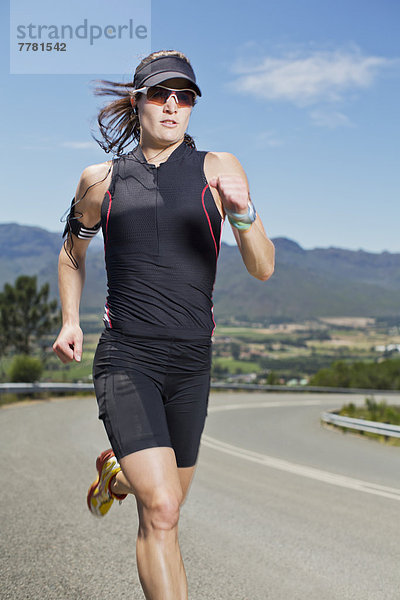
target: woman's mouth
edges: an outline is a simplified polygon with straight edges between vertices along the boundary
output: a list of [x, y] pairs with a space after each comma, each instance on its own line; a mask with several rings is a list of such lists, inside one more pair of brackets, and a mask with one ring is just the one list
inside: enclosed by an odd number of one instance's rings
[[177, 123], [173, 120], [168, 120], [170, 119], [161, 121], [162, 124], [168, 127], [173, 127], [177, 125]]

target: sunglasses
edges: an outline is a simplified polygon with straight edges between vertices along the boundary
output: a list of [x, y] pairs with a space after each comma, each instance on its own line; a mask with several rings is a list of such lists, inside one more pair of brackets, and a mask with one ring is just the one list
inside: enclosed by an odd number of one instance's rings
[[146, 88], [145, 87], [135, 90], [135, 92], [140, 92], [145, 94], [148, 102], [161, 106], [162, 106], [168, 101], [171, 96], [173, 96], [179, 108], [188, 107], [193, 107], [196, 100], [196, 93], [190, 89], [177, 89], [169, 88], [159, 85]]

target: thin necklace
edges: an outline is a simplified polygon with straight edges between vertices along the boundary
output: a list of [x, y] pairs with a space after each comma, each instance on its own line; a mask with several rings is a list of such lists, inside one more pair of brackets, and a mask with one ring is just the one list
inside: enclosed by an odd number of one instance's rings
[[[170, 144], [155, 155], [154, 156], [147, 159], [146, 163], [142, 163], [140, 164], [145, 164], [151, 161], [168, 148], [176, 143], [177, 142], [173, 142]], [[184, 139], [183, 137], [180, 142], [181, 144]], [[140, 145], [141, 144], [138, 144], [140, 147], [142, 149]], [[144, 156], [143, 149], [142, 151], [142, 152]], [[140, 160], [139, 162], [141, 162]]]

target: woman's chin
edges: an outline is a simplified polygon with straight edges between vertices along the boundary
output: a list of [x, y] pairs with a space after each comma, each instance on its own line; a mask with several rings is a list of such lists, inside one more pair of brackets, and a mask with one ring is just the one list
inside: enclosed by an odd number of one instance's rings
[[162, 127], [162, 128], [147, 134], [142, 131], [141, 144], [151, 146], [159, 146], [170, 145], [176, 142], [182, 141], [184, 137], [185, 132], [176, 128], [172, 128]]
[[171, 129], [161, 133], [158, 138], [159, 143], [171, 144], [175, 142], [177, 142], [183, 139], [184, 133], [185, 132], [178, 132], [176, 129], [174, 130]]

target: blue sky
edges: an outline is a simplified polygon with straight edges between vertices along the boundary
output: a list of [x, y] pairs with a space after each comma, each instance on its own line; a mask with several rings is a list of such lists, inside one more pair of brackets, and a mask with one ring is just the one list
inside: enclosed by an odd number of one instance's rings
[[[399, 152], [400, 138], [400, 50], [398, 38], [400, 6], [397, 0], [273, 0], [249, 0], [243, 3], [205, 0], [201, 3], [154, 0], [151, 4], [151, 51], [174, 48], [183, 51], [191, 61], [203, 94], [192, 114], [189, 130], [199, 149], [231, 152], [239, 158], [248, 176], [252, 197], [270, 237], [289, 237], [306, 248], [334, 246], [353, 249], [400, 252]], [[1, 3], [1, 80], [3, 197], [1, 221], [41, 226], [54, 232], [62, 229], [59, 219], [73, 196], [81, 173], [86, 166], [110, 159], [91, 138], [102, 99], [93, 95], [91, 81], [102, 78], [127, 81], [139, 61], [128, 55], [120, 74], [103, 73], [58, 75], [10, 74], [9, 47], [9, 7]], [[93, 1], [82, 5], [82, 17], [94, 18]], [[234, 243], [229, 224], [225, 224], [223, 240]], [[118, 5], [128, 14], [132, 3], [121, 1]], [[40, 0], [32, 6], [47, 4]]]

